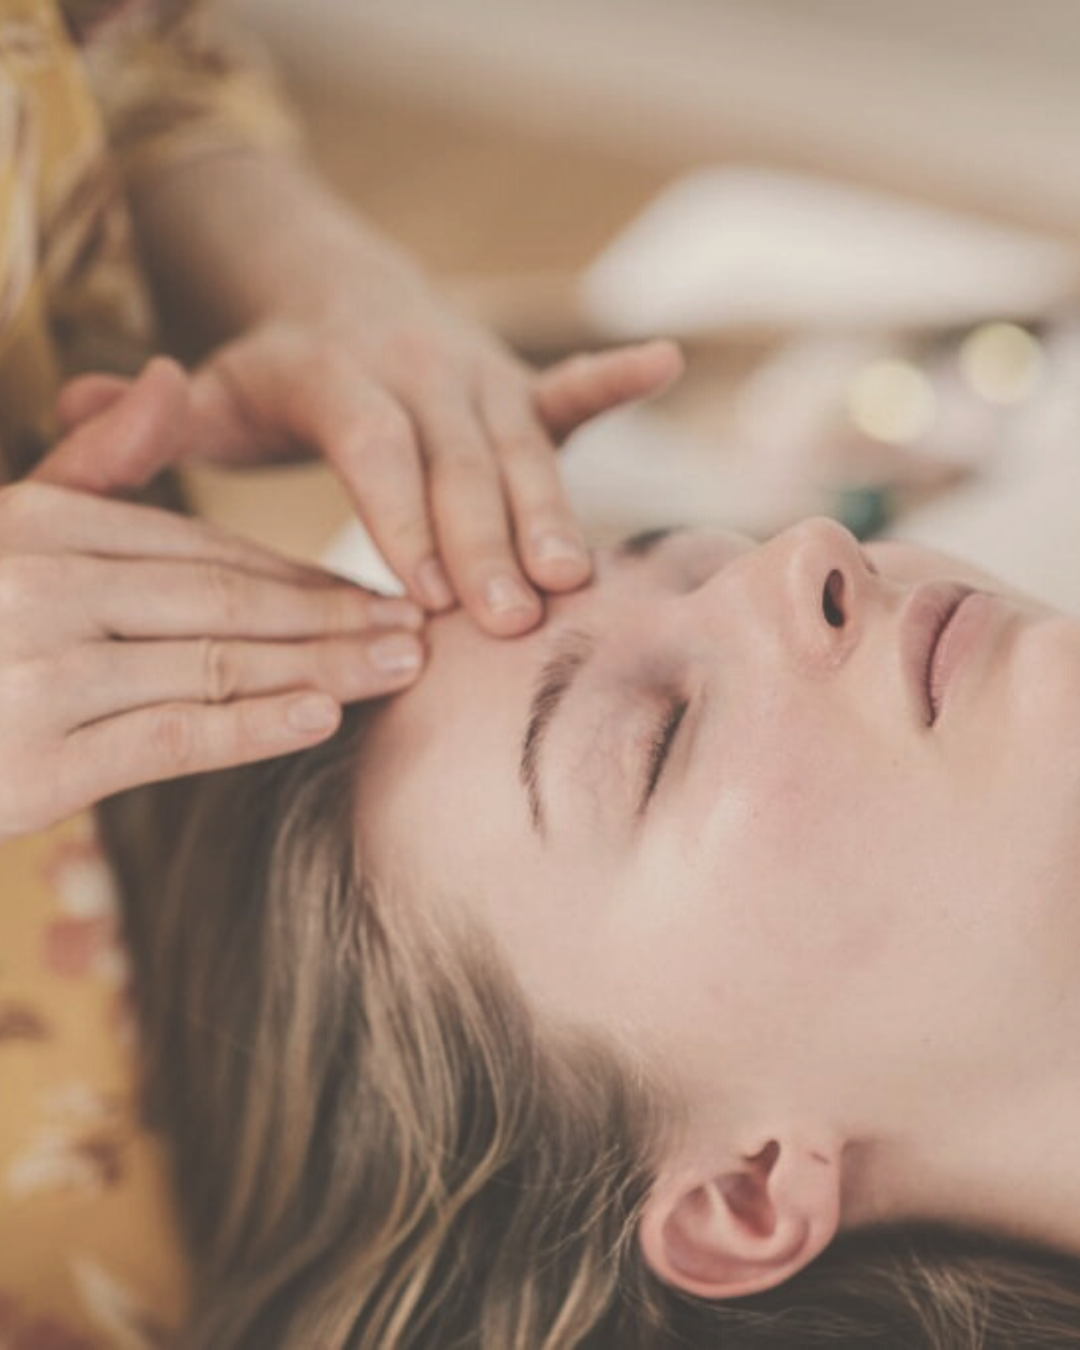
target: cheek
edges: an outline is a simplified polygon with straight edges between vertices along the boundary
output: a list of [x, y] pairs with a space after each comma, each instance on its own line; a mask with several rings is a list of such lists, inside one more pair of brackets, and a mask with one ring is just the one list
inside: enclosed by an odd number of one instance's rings
[[1017, 724], [1011, 740], [1014, 757], [1005, 767], [1018, 779], [1033, 768], [1049, 788], [1054, 778], [1061, 787], [1080, 778], [1080, 624], [1071, 619], [1056, 616], [1027, 625], [1017, 636], [1009, 659], [1004, 664], [1003, 697]]
[[1030, 880], [1030, 894], [1055, 907], [1076, 941], [1080, 943], [1080, 907], [1077, 898], [1080, 869], [1080, 626], [1073, 620], [1056, 617], [1031, 626], [1020, 634], [1005, 672], [1002, 699], [1007, 715], [988, 767], [982, 777], [983, 791], [1002, 801], [1003, 827], [995, 843], [1001, 853], [1011, 859], [1013, 872]]
[[[1001, 790], [974, 790], [968, 776], [955, 772], [938, 749], [923, 744], [903, 754], [868, 736], [846, 741], [837, 730], [827, 757], [818, 757], [814, 744], [789, 743], [786, 759], [758, 775], [739, 819], [723, 823], [710, 847], [730, 945], [724, 970], [733, 983], [743, 971], [754, 972], [810, 1023], [853, 1009], [884, 1022], [911, 1007], [937, 1008], [943, 1001], [952, 1020], [968, 1007], [986, 1009], [1005, 972], [1025, 971], [1032, 980], [1066, 930], [1055, 909], [1077, 918], [1073, 883], [1058, 889], [1050, 881], [1065, 850], [1075, 854], [1074, 829], [1054, 838], [1032, 783]], [[1021, 812], [1034, 818], [1029, 832], [1022, 827]]]
[[947, 860], [957, 844], [947, 818], [948, 792], [938, 802], [927, 764], [871, 738], [821, 724], [808, 735], [805, 725], [780, 727], [769, 751], [760, 749], [742, 775], [744, 789], [714, 814], [707, 853], [714, 895], [723, 908], [734, 961], [768, 973], [776, 982], [819, 987], [862, 978], [866, 972], [881, 968], [899, 942], [909, 937], [912, 909], [924, 912], [949, 890]]

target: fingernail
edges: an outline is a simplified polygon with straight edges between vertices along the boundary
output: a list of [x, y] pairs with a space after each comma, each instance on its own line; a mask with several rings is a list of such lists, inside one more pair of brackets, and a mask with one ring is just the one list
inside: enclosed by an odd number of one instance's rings
[[420, 645], [415, 638], [404, 634], [396, 634], [377, 639], [368, 645], [369, 657], [373, 665], [382, 673], [392, 676], [411, 674], [418, 670], [422, 661], [422, 653]]
[[421, 564], [416, 573], [417, 584], [427, 604], [434, 609], [445, 609], [453, 603], [453, 593], [445, 573], [440, 563], [435, 558], [429, 558]]
[[489, 609], [496, 614], [508, 614], [512, 612], [534, 611], [536, 602], [535, 597], [518, 582], [509, 576], [499, 576], [489, 580], [484, 586], [484, 598]]
[[293, 731], [305, 735], [327, 732], [336, 726], [340, 716], [340, 707], [331, 697], [321, 694], [307, 694], [290, 703], [286, 712], [286, 721]]
[[406, 599], [378, 597], [369, 601], [369, 618], [372, 626], [378, 627], [419, 629], [423, 624], [424, 618], [423, 613], [417, 605]]
[[552, 532], [540, 536], [535, 542], [533, 551], [536, 560], [540, 562], [581, 562], [586, 556], [583, 544], [567, 535]]

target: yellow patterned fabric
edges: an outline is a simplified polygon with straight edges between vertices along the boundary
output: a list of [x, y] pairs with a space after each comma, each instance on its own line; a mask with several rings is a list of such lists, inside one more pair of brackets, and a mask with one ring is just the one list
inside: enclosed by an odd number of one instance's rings
[[5, 844], [0, 855], [0, 1345], [5, 1350], [145, 1350], [164, 1346], [184, 1307], [184, 1266], [169, 1210], [166, 1160], [159, 1142], [139, 1125], [137, 1047], [115, 889], [87, 815], [51, 831]]
[[11, 477], [24, 470], [53, 438], [52, 408], [61, 379], [87, 369], [135, 370], [154, 342], [151, 308], [136, 261], [124, 192], [133, 183], [194, 157], [253, 146], [281, 148], [297, 141], [295, 128], [256, 49], [221, 24], [207, 3], [165, 0], [0, 0], [0, 451]]
[[[207, 4], [165, 0], [0, 0], [0, 482], [25, 470], [53, 440], [52, 409], [61, 380], [83, 369], [133, 370], [147, 355], [154, 341], [151, 305], [139, 271], [123, 192], [130, 183], [192, 157], [240, 148], [289, 146], [296, 132], [257, 53], [217, 24]], [[136, 1048], [111, 879], [86, 816], [43, 835], [0, 845], [0, 1349], [5, 1350], [140, 1350], [164, 1345], [184, 1306], [184, 1268], [168, 1209], [165, 1158], [138, 1120]]]

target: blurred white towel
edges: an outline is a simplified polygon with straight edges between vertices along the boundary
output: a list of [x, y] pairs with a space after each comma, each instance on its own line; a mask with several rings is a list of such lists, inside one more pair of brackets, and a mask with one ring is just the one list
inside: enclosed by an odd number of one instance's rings
[[1077, 257], [1072, 250], [1041, 235], [828, 180], [753, 168], [696, 171], [675, 181], [617, 236], [587, 270], [581, 285], [581, 300], [588, 317], [615, 336], [720, 332], [731, 327], [912, 326], [966, 323], [1007, 314], [1027, 315], [1057, 304], [1078, 285]]

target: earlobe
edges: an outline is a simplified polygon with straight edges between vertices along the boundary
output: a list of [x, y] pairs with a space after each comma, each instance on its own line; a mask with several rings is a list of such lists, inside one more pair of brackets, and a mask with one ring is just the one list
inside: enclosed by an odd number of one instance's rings
[[838, 1230], [841, 1186], [838, 1151], [773, 1140], [733, 1166], [715, 1168], [692, 1162], [662, 1172], [648, 1199], [639, 1229], [639, 1240], [648, 1266], [661, 1280], [687, 1293], [714, 1299], [737, 1297], [763, 1291], [790, 1278], [823, 1251]]

